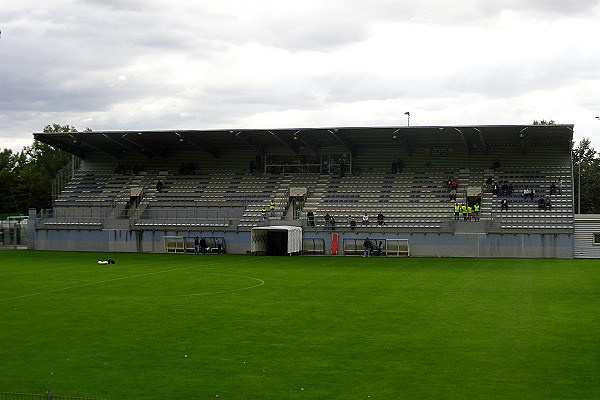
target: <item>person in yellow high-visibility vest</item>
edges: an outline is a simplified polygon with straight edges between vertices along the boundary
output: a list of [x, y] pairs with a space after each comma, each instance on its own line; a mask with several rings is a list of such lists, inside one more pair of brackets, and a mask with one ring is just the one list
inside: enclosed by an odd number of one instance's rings
[[455, 203], [454, 206], [454, 218], [455, 220], [459, 220], [460, 211], [460, 207], [458, 203]]
[[467, 208], [467, 220], [470, 221], [471, 221], [472, 217], [473, 210], [472, 206], [468, 205]]
[[269, 204], [270, 213], [271, 217], [275, 217], [275, 209], [276, 205], [274, 201], [272, 199]]
[[261, 216], [264, 221], [267, 217], [267, 211], [266, 207], [263, 206], [261, 210]]
[[467, 206], [464, 204], [462, 204], [461, 207], [461, 213], [462, 211], [464, 221], [468, 220], [467, 219], [467, 211], [468, 213]]
[[480, 219], [480, 203], [475, 203], [473, 207], [474, 211], [474, 215], [475, 221], [479, 221]]

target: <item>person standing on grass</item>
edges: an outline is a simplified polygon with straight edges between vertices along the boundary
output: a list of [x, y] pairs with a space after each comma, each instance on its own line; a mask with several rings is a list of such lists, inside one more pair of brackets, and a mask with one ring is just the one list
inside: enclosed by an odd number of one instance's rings
[[200, 243], [199, 238], [197, 235], [194, 239], [194, 254], [199, 254], [200, 250]]
[[203, 236], [200, 240], [200, 246], [202, 255], [203, 254], [205, 254], [207, 245], [204, 237]]
[[370, 240], [367, 236], [363, 243], [363, 247], [364, 249], [363, 253], [363, 257], [370, 257], [372, 245]]

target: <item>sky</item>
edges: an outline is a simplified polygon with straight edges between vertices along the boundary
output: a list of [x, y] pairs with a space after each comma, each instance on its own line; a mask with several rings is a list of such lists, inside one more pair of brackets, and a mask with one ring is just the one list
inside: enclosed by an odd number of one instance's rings
[[406, 126], [410, 112], [410, 126], [531, 124], [534, 120], [552, 120], [560, 124], [575, 124], [575, 141], [587, 136], [598, 151], [600, 146], [600, 84], [600, 0], [347, 0], [217, 0], [22, 0], [4, 2], [0, 10], [0, 147], [19, 151], [33, 142], [32, 132], [40, 132], [48, 124], [72, 125], [79, 130], [248, 129], [377, 126]]

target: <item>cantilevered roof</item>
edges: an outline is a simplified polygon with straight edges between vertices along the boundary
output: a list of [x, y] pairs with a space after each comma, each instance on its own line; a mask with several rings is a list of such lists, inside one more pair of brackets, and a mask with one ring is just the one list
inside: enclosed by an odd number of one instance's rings
[[467, 154], [477, 151], [487, 153], [491, 147], [508, 146], [522, 149], [525, 154], [530, 147], [549, 146], [572, 148], [573, 125], [485, 125], [481, 126], [419, 126], [302, 128], [278, 129], [174, 130], [128, 131], [110, 131], [42, 133], [33, 133], [35, 139], [85, 159], [89, 154], [101, 152], [118, 160], [130, 154], [140, 154], [149, 158], [166, 157], [171, 153], [186, 150], [196, 150], [217, 158], [225, 151], [252, 150], [262, 153], [287, 152], [291, 154], [305, 152], [320, 153], [324, 147], [341, 147], [352, 153], [365, 146], [398, 146], [409, 153], [418, 148], [451, 148], [462, 149]]

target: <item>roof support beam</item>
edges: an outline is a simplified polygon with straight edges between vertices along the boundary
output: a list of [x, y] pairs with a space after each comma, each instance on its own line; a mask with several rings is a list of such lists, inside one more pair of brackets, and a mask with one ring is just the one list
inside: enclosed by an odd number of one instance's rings
[[477, 132], [481, 143], [483, 147], [484, 153], [487, 156], [489, 152], [489, 147], [486, 140], [485, 139], [483, 133], [480, 128], [474, 127], [473, 129]]
[[[165, 155], [161, 153], [157, 152], [150, 148], [142, 144], [140, 144], [127, 137], [131, 134], [127, 133], [126, 133], [121, 136], [123, 140], [124, 140], [134, 145], [139, 147], [142, 154], [145, 153], [150, 153], [151, 155], [155, 155], [160, 157], [165, 159]], [[138, 133], [139, 137], [140, 133]]]
[[188, 135], [184, 133], [175, 132], [176, 136], [178, 136], [179, 140], [189, 144], [198, 149], [206, 152], [211, 155], [216, 159], [221, 155], [221, 149], [217, 149], [206, 142], [205, 141], [201, 141], [196, 138], [192, 138]]
[[259, 143], [255, 144], [256, 140], [250, 140], [249, 136], [248, 134], [241, 131], [230, 131], [230, 133], [234, 134], [235, 137], [256, 151], [260, 154], [264, 154], [264, 149], [263, 145]]
[[291, 145], [284, 140], [280, 137], [274, 132], [269, 130], [268, 133], [270, 133], [275, 139], [288, 148], [295, 154], [298, 154], [299, 152], [296, 145], [296, 147], [295, 147]]
[[463, 143], [468, 153], [468, 155], [472, 155], [472, 147], [470, 143], [468, 142], [466, 137], [462, 130], [463, 129], [457, 128], [455, 127], [454, 129], [459, 133]]
[[355, 150], [354, 146], [351, 145], [339, 130], [340, 129], [334, 128], [336, 129], [327, 129], [328, 132], [341, 144], [353, 155], [355, 155]]
[[311, 149], [312, 153], [319, 154], [320, 149], [321, 145], [315, 140], [306, 136], [302, 135], [300, 130], [299, 130], [294, 133], [294, 140], [298, 140]]
[[86, 140], [84, 136], [80, 135], [76, 137], [74, 135], [70, 135], [73, 139], [74, 141], [78, 141], [84, 145], [90, 147], [95, 150], [109, 155], [110, 156], [114, 158], [119, 159], [122, 157], [122, 154], [117, 151], [115, 151], [111, 149], [102, 148], [95, 145]]
[[127, 143], [115, 139], [106, 134], [102, 134], [103, 138], [104, 137], [108, 140], [118, 145], [126, 148], [130, 150], [138, 153], [148, 158], [151, 158], [148, 154], [142, 151], [141, 150], [138, 146], [133, 146]]
[[528, 128], [529, 127], [525, 127], [520, 130], [519, 137], [520, 145], [522, 149], [522, 153], [525, 154], [527, 153], [527, 146], [525, 132]]
[[[73, 145], [65, 146], [64, 143], [53, 139], [46, 135], [42, 142], [47, 144], [57, 149], [63, 150], [80, 158], [84, 159], [88, 153], [79, 146]], [[35, 134], [33, 139], [41, 141], [41, 140], [35, 137]]]
[[400, 128], [393, 130], [392, 138], [393, 140], [397, 140], [398, 142], [405, 151], [410, 155], [412, 155], [412, 153], [414, 146], [406, 134], [406, 130], [401, 128]]

